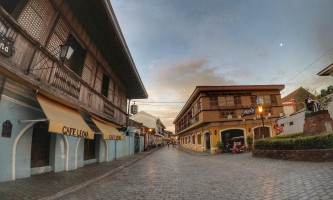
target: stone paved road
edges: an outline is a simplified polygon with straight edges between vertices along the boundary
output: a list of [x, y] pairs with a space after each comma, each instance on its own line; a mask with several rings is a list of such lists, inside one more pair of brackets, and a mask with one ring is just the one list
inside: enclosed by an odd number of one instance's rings
[[300, 162], [256, 158], [252, 158], [251, 153], [239, 154], [234, 155], [230, 154], [222, 154], [215, 156], [197, 156], [175, 149], [163, 148], [140, 161], [122, 170], [117, 173], [92, 184], [78, 191], [62, 197], [61, 199], [177, 199], [285, 199], [333, 199], [333, 162], [322, 163]]

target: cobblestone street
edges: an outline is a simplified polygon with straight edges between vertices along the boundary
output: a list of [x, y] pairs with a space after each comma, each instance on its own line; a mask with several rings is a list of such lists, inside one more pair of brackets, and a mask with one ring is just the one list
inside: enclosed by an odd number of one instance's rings
[[100, 180], [80, 190], [62, 197], [60, 199], [333, 199], [333, 163], [328, 162], [324, 163], [300, 162], [256, 158], [252, 158], [251, 153], [238, 154], [234, 155], [230, 154], [221, 154], [214, 156], [199, 156], [175, 149], [164, 147], [164, 148], [122, 170], [117, 173]]

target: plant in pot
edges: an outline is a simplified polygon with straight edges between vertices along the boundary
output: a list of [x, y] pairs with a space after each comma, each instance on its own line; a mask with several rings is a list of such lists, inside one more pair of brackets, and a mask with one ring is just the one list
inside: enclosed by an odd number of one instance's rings
[[216, 147], [217, 145], [218, 150], [217, 148], [217, 153], [222, 153], [223, 145], [223, 143], [219, 141], [218, 140]]
[[251, 136], [247, 136], [247, 141], [248, 149], [251, 150], [253, 146], [252, 147], [253, 143], [253, 137]]

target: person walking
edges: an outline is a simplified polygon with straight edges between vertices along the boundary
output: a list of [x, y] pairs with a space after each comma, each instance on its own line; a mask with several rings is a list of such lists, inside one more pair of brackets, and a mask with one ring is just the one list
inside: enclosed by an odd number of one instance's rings
[[170, 143], [168, 142], [167, 144], [169, 149], [169, 147]]

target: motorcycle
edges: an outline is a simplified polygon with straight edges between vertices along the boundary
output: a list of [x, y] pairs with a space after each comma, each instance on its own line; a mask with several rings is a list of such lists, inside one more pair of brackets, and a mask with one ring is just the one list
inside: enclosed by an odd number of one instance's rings
[[247, 149], [246, 145], [245, 144], [240, 146], [237, 146], [236, 142], [237, 140], [241, 140], [245, 138], [241, 136], [239, 137], [235, 137], [230, 140], [233, 141], [233, 145], [231, 149], [231, 152], [234, 153], [242, 153], [246, 151]]

